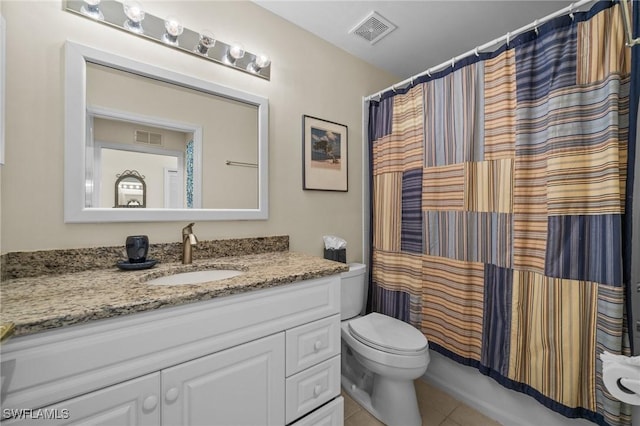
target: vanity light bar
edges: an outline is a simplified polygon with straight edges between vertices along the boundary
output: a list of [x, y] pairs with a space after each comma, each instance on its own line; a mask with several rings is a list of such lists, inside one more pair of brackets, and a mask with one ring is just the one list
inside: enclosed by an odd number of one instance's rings
[[[65, 10], [84, 17], [119, 29], [195, 56], [265, 79], [270, 81], [271, 63], [269, 58], [262, 54], [254, 54], [246, 51], [238, 44], [227, 44], [218, 40], [207, 30], [197, 32], [184, 27], [174, 18], [163, 19], [144, 12], [140, 3], [133, 1], [127, 1], [123, 3], [113, 0], [64, 0]], [[240, 56], [239, 48], [244, 53]], [[128, 13], [125, 13], [125, 5]]]

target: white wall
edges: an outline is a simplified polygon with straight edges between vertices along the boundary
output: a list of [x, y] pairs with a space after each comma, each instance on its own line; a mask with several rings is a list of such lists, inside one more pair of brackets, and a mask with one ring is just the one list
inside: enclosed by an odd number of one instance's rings
[[[250, 2], [242, 1], [144, 1], [148, 12], [158, 16], [179, 15], [188, 27], [194, 29], [210, 28], [224, 42], [241, 41], [249, 52], [267, 52], [272, 58], [271, 82], [160, 45], [64, 11], [61, 1], [2, 1], [1, 10], [7, 22], [6, 113], [6, 165], [2, 168], [1, 190], [1, 252], [113, 245], [123, 244], [126, 236], [136, 233], [148, 234], [152, 243], [178, 241], [183, 223], [111, 224], [64, 224], [63, 219], [64, 86], [63, 46], [66, 39], [101, 49], [269, 98], [270, 219], [265, 221], [225, 222], [198, 222], [194, 229], [200, 239], [278, 235], [290, 235], [291, 250], [322, 256], [322, 235], [335, 233], [348, 241], [348, 261], [361, 260], [362, 254], [362, 151], [361, 98], [388, 86], [400, 79], [372, 67]], [[310, 115], [347, 125], [349, 130], [349, 192], [302, 191], [302, 114]]]

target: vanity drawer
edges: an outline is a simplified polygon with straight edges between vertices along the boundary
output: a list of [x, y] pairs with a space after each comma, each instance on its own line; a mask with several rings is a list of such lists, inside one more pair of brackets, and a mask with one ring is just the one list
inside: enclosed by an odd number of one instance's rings
[[340, 394], [340, 356], [338, 355], [330, 359], [286, 379], [286, 404], [285, 408], [287, 424], [329, 401]]
[[333, 316], [309, 323], [286, 331], [286, 376], [288, 377], [320, 362], [328, 359], [340, 353], [340, 315], [338, 314]]
[[341, 396], [332, 401], [294, 423], [290, 426], [344, 426], [344, 398]]

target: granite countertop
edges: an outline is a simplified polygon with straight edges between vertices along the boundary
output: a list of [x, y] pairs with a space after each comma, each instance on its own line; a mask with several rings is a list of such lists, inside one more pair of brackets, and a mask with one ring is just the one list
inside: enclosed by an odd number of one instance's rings
[[[136, 271], [121, 271], [114, 266], [110, 268], [36, 277], [15, 278], [3, 281], [0, 287], [0, 323], [11, 322], [15, 324], [14, 336], [22, 336], [46, 330], [165, 307], [174, 306], [260, 289], [268, 288], [303, 280], [340, 273], [349, 270], [347, 265], [317, 257], [288, 251], [219, 258], [194, 260], [193, 265], [183, 265], [179, 263], [160, 263], [151, 269]], [[244, 271], [242, 275], [213, 282], [191, 285], [166, 286], [150, 285], [145, 282], [154, 278], [181, 272], [188, 272], [208, 269], [232, 269]]]

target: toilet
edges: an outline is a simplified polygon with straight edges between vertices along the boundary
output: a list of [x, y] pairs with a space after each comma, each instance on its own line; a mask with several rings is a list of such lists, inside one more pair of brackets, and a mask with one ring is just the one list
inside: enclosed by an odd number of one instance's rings
[[400, 320], [376, 312], [361, 316], [367, 293], [366, 265], [354, 263], [349, 265], [349, 271], [341, 274], [341, 323], [342, 353], [341, 366], [342, 370], [341, 383], [344, 391], [379, 420], [389, 426], [418, 426], [422, 424], [413, 381], [424, 374], [430, 361], [427, 339], [419, 330]]

